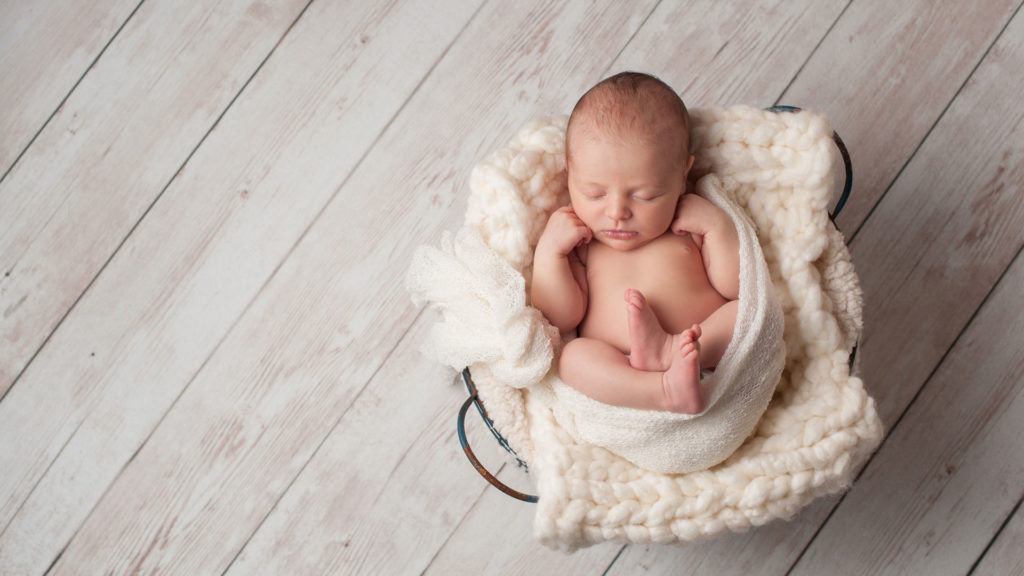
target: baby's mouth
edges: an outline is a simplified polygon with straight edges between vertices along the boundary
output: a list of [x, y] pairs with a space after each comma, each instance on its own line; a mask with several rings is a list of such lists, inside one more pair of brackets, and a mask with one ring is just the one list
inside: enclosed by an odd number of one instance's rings
[[624, 230], [605, 230], [600, 233], [605, 237], [614, 240], [628, 240], [634, 238], [638, 233], [634, 231]]

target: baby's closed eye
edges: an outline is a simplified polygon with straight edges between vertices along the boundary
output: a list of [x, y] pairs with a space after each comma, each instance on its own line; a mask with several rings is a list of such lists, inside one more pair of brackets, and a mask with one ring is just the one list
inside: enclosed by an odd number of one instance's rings
[[644, 201], [651, 201], [663, 196], [663, 192], [653, 191], [641, 191], [633, 194], [633, 198], [637, 200]]

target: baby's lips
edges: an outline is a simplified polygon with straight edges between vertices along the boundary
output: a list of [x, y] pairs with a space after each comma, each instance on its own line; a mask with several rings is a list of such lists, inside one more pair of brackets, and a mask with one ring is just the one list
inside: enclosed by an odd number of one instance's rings
[[609, 238], [616, 239], [629, 239], [634, 237], [638, 234], [634, 231], [624, 230], [606, 230], [601, 233]]

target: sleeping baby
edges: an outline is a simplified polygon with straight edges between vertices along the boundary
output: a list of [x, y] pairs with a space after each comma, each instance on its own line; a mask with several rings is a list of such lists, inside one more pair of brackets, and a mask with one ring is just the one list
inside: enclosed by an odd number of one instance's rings
[[563, 333], [578, 330], [578, 337], [566, 343], [557, 366], [563, 382], [596, 401], [617, 406], [689, 414], [701, 413], [707, 400], [701, 385], [701, 371], [715, 368], [730, 342], [737, 315], [739, 284], [739, 240], [732, 219], [712, 202], [686, 191], [687, 176], [694, 160], [689, 149], [689, 115], [683, 102], [671, 88], [652, 76], [628, 72], [608, 78], [590, 89], [575, 106], [566, 129], [565, 162], [571, 204], [552, 213], [536, 247], [531, 291], [532, 305]]

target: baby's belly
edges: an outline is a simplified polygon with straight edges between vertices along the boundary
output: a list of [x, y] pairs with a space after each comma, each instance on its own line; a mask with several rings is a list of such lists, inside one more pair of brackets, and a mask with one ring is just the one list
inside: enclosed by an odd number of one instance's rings
[[677, 334], [697, 323], [701, 322], [727, 301], [712, 287], [707, 277], [699, 250], [689, 236], [683, 237], [669, 233], [643, 247], [627, 252], [620, 252], [594, 242], [589, 247], [587, 261], [587, 278], [589, 291], [588, 310], [579, 330], [581, 336], [598, 339], [612, 344], [624, 353], [630, 350], [627, 317], [627, 304], [623, 296], [629, 287], [642, 292], [664, 329], [673, 334]]

